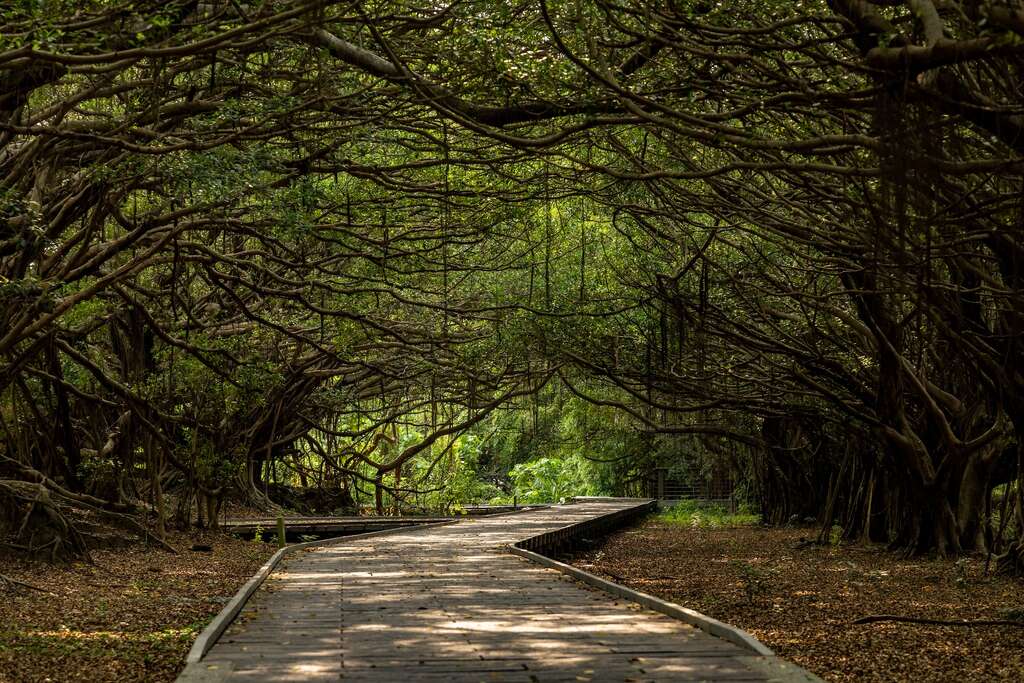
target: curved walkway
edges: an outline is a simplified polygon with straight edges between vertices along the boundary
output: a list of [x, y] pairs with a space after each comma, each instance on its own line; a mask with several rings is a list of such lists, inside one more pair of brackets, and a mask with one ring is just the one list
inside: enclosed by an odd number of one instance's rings
[[769, 654], [723, 640], [681, 621], [574, 580], [556, 569], [546, 568], [510, 553], [507, 546], [533, 537], [627, 511], [648, 501], [609, 498], [515, 514], [470, 519], [453, 524], [406, 530], [301, 550], [285, 558], [201, 661], [189, 665], [178, 681], [514, 681], [528, 683], [543, 681], [812, 681], [817, 679]]

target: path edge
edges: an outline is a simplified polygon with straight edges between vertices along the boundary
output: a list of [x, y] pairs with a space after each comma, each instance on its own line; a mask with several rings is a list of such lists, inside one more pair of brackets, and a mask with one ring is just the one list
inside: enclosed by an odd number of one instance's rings
[[198, 664], [241, 611], [245, 604], [284, 558], [291, 553], [312, 547], [336, 545], [347, 541], [414, 531], [421, 529], [457, 524], [460, 520], [453, 520], [363, 533], [288, 545], [274, 553], [260, 568], [235, 594], [232, 598], [203, 630], [195, 640], [185, 659], [186, 666], [178, 680], [182, 682], [185, 672], [196, 668], [191, 665]]
[[[510, 553], [533, 563], [558, 571], [586, 584], [684, 622], [745, 649], [752, 654], [741, 657], [749, 666], [770, 676], [770, 681], [780, 683], [822, 683], [822, 679], [797, 665], [780, 658], [776, 653], [746, 631], [688, 608], [627, 587], [525, 548], [521, 544], [539, 545], [544, 536], [553, 535], [563, 542], [569, 536], [578, 534], [587, 523], [580, 523], [542, 534], [505, 546]], [[649, 501], [622, 512], [628, 513], [618, 518], [629, 517], [654, 507]]]
[[649, 594], [634, 590], [620, 584], [606, 580], [586, 571], [514, 545], [509, 545], [508, 550], [513, 554], [545, 567], [554, 569], [575, 579], [611, 594], [631, 601], [653, 610], [693, 625], [710, 634], [728, 641], [757, 655], [770, 657], [777, 656], [773, 651], [747, 632], [688, 608], [662, 600]]

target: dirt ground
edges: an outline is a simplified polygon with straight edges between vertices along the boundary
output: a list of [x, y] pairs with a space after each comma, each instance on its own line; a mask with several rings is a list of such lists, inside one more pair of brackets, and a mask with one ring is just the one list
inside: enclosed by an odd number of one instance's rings
[[[222, 533], [208, 532], [204, 534], [171, 534], [168, 541], [181, 551], [177, 555], [141, 545], [119, 550], [93, 551], [94, 565], [81, 563], [60, 567], [0, 557], [0, 575], [46, 590], [42, 592], [0, 581], [0, 683], [87, 681], [91, 682], [172, 681], [184, 664], [185, 655], [201, 629], [276, 549], [273, 545], [241, 541]], [[212, 545], [212, 553], [189, 550], [196, 543]]]
[[[856, 546], [796, 546], [814, 530], [765, 528], [753, 526], [707, 528], [652, 520], [609, 537], [601, 546], [570, 557], [577, 566], [741, 627], [784, 656], [830, 681], [952, 681], [1024, 680], [1024, 627], [947, 627], [896, 623], [852, 624], [855, 619], [876, 613], [947, 619], [1021, 619], [1024, 615], [1024, 581], [983, 575], [983, 557], [956, 561], [902, 558], [875, 548]], [[42, 588], [46, 593], [0, 583], [0, 683], [56, 681], [173, 681], [194, 638], [237, 589], [274, 552], [274, 547], [210, 532], [204, 535], [171, 535], [170, 542], [182, 551], [177, 555], [146, 547], [94, 552], [95, 564], [55, 567], [0, 557], [0, 574]], [[193, 542], [213, 545], [213, 552], [189, 551]]]
[[787, 659], [830, 681], [961, 681], [1024, 680], [1024, 627], [932, 626], [903, 623], [851, 624], [857, 618], [879, 614], [948, 619], [1024, 619], [1024, 583], [1019, 578], [984, 576], [984, 557], [963, 560], [907, 559], [877, 548], [858, 546], [799, 546], [802, 537], [815, 537], [815, 529], [770, 529], [757, 526], [704, 528], [650, 519], [638, 526], [612, 535], [600, 546], [565, 558], [582, 569], [693, 609], [746, 630]]

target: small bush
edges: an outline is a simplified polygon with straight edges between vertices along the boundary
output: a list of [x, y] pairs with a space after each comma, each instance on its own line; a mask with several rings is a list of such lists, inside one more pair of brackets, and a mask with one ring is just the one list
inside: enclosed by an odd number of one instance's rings
[[752, 605], [760, 599], [768, 596], [771, 592], [773, 570], [756, 566], [747, 561], [735, 560], [730, 563], [736, 568], [748, 603]]
[[961, 558], [953, 563], [953, 583], [958, 588], [966, 588], [969, 583], [969, 566], [967, 558]]

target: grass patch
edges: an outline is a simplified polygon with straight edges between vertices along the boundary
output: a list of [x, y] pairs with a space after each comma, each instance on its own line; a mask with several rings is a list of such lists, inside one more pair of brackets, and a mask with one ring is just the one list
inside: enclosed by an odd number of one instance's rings
[[746, 526], [757, 525], [760, 521], [760, 515], [753, 512], [745, 505], [740, 505], [735, 512], [730, 512], [724, 505], [702, 503], [698, 501], [684, 500], [656, 515], [656, 521], [668, 524], [687, 526], [697, 528], [712, 528]]

